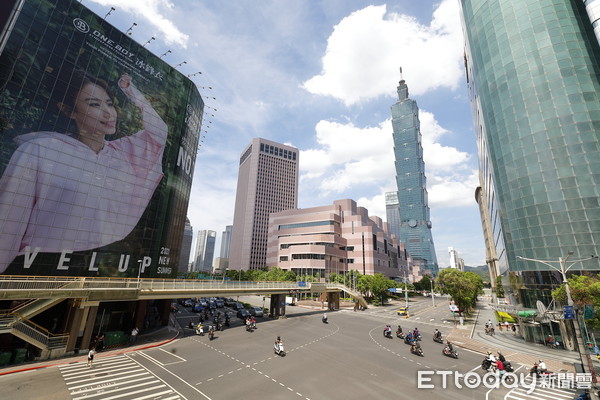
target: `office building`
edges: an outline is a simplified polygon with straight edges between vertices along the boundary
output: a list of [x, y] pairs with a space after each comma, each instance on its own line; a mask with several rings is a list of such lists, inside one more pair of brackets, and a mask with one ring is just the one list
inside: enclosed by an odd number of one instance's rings
[[[476, 195], [480, 201], [484, 195], [495, 248], [498, 270], [501, 275], [507, 302], [535, 310], [539, 301], [548, 307], [552, 301], [551, 290], [563, 282], [560, 274], [543, 261], [559, 268], [561, 259], [569, 256], [570, 273], [600, 270], [598, 259], [589, 257], [600, 253], [600, 101], [600, 46], [592, 25], [593, 10], [585, 7], [593, 2], [575, 1], [552, 1], [512, 2], [493, 0], [460, 0], [464, 31], [467, 80], [478, 147], [480, 182]], [[564, 332], [558, 324], [540, 319], [541, 324], [524, 326], [525, 339], [540, 342], [551, 332]], [[563, 339], [566, 347], [573, 346], [567, 334]], [[523, 257], [538, 261], [526, 261], [518, 257]]]
[[213, 268], [213, 262], [216, 239], [216, 232], [211, 230], [199, 230], [196, 243], [196, 258], [194, 270], [196, 272], [212, 272]]
[[398, 191], [392, 192], [385, 192], [386, 210], [386, 221], [387, 221], [390, 233], [396, 236], [397, 240], [399, 240], [400, 234], [400, 227], [401, 223], [400, 216], [398, 196]]
[[184, 228], [183, 238], [180, 253], [178, 269], [178, 274], [184, 274], [189, 272], [190, 263], [189, 259], [190, 259], [191, 252], [193, 239], [193, 229], [190, 221], [187, 217]]
[[369, 275], [380, 273], [390, 278], [403, 277], [407, 271], [406, 251], [389, 232], [388, 227], [378, 216], [368, 216], [368, 210], [363, 207], [358, 207], [355, 201], [348, 199], [335, 201], [332, 205], [302, 209], [294, 209], [271, 214], [269, 221], [267, 255], [267, 267], [276, 266], [280, 268], [294, 271], [298, 275], [309, 275], [325, 279], [331, 273], [339, 274], [352, 270]]
[[299, 151], [294, 147], [255, 137], [242, 153], [239, 164], [239, 169], [229, 263], [229, 268], [237, 270], [258, 269], [266, 266], [267, 240], [267, 233], [270, 213], [297, 208]]
[[232, 225], [227, 225], [225, 231], [222, 232], [222, 237], [220, 251], [220, 258], [223, 259], [229, 259], [231, 243]]
[[458, 256], [458, 251], [452, 247], [448, 247], [448, 250], [450, 259], [450, 263], [449, 267], [452, 268], [459, 270], [463, 272], [464, 272], [464, 260]]
[[[422, 148], [418, 106], [416, 102], [408, 97], [408, 88], [406, 83], [402, 78], [397, 88], [398, 100], [391, 108], [397, 185], [397, 195], [399, 222], [399, 241], [405, 244], [407, 250], [413, 260], [413, 264], [430, 271], [433, 275], [437, 275], [438, 266], [431, 229], [432, 225], [430, 219], [426, 184], [425, 167]], [[394, 200], [392, 195], [390, 201]]]

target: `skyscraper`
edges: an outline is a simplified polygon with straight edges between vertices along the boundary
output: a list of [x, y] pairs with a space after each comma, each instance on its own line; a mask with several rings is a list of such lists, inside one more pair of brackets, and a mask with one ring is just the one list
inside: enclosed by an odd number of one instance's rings
[[230, 253], [231, 238], [233, 225], [227, 225], [225, 231], [222, 232], [222, 237], [220, 251], [220, 258], [225, 259], [229, 259]]
[[193, 229], [190, 222], [189, 218], [186, 218], [180, 254], [178, 269], [178, 274], [184, 274], [189, 271], [190, 262], [189, 260], [192, 246], [193, 238]]
[[[563, 279], [543, 263], [520, 260], [517, 256], [555, 262], [573, 251], [572, 261], [600, 253], [600, 100], [600, 47], [592, 25], [593, 10], [587, 13], [584, 1], [535, 1], [461, 0], [467, 77], [478, 147], [481, 188], [476, 193], [484, 196], [490, 223], [494, 240], [485, 242], [495, 247], [499, 273], [503, 275], [504, 289], [513, 304], [517, 302], [534, 309], [538, 299], [549, 305], [551, 285], [560, 283]], [[573, 264], [572, 270], [600, 270], [600, 263], [596, 259]]]
[[386, 210], [386, 221], [388, 224], [390, 233], [397, 236], [396, 237], [399, 241], [400, 235], [400, 224], [401, 226], [399, 207], [398, 194], [397, 190], [392, 192], [385, 192]]
[[237, 270], [258, 269], [266, 266], [267, 239], [269, 215], [271, 213], [297, 208], [298, 176], [298, 168], [299, 154], [297, 148], [255, 137], [242, 153], [239, 164], [239, 169], [229, 263], [229, 268]]
[[213, 261], [216, 238], [216, 232], [211, 230], [202, 230], [198, 232], [196, 244], [196, 258], [194, 272], [212, 272]]
[[432, 236], [425, 176], [418, 107], [415, 101], [408, 98], [408, 87], [402, 78], [397, 89], [399, 100], [391, 107], [397, 186], [398, 190], [397, 194], [399, 206], [399, 241], [405, 244], [407, 250], [413, 261], [413, 265], [418, 265], [436, 275], [438, 271], [438, 265]]

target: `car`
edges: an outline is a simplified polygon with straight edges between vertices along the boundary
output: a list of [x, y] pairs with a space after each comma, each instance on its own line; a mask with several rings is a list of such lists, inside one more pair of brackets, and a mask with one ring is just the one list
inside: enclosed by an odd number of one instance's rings
[[262, 317], [264, 316], [264, 312], [262, 307], [253, 306], [251, 307], [250, 308], [250, 314], [253, 316], [258, 317]]
[[241, 309], [237, 311], [237, 317], [241, 319], [245, 319], [251, 315], [249, 311], [245, 309]]
[[187, 307], [192, 307], [194, 304], [192, 300], [190, 299], [186, 299], [184, 302], [184, 306]]
[[408, 307], [400, 307], [397, 311], [397, 315], [400, 316], [408, 316]]
[[223, 308], [224, 306], [224, 301], [220, 299], [217, 299], [215, 302], [217, 308]]
[[216, 303], [213, 301], [209, 301], [208, 305], [210, 309], [216, 309], [217, 307]]
[[224, 302], [225, 306], [229, 307], [231, 306], [235, 306], [233, 305], [237, 302], [235, 300], [231, 298], [226, 298]]
[[194, 304], [193, 308], [193, 312], [197, 312], [195, 313], [201, 312], [205, 309], [204, 308], [201, 304], [202, 303], [198, 302]]
[[244, 307], [241, 303], [237, 302], [233, 305], [234, 310], [239, 310], [244, 309]]

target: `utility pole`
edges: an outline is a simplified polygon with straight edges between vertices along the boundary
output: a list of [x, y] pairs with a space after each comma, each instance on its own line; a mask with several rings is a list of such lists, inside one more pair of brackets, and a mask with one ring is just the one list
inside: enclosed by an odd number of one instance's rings
[[[528, 261], [532, 261], [541, 263], [561, 273], [567, 297], [568, 306], [574, 307], [575, 313], [575, 318], [572, 320], [574, 327], [576, 339], [576, 345], [584, 373], [590, 373], [595, 381], [594, 377], [595, 373], [591, 359], [585, 350], [580, 327], [578, 311], [574, 304], [570, 291], [566, 274], [571, 267], [575, 264], [597, 258], [597, 256], [593, 255], [577, 260], [572, 261], [568, 267], [567, 262], [570, 256], [574, 255], [573, 251], [569, 251], [565, 257], [559, 257], [559, 261], [551, 261], [534, 259], [518, 256], [517, 258]], [[599, 400], [596, 394], [596, 390], [590, 390], [590, 397], [594, 400]], [[550, 263], [558, 263], [560, 268], [553, 265]]]
[[407, 309], [408, 311], [408, 299], [407, 282], [407, 277], [406, 270], [404, 275], [405, 279], [405, 298], [405, 306]]
[[432, 302], [432, 306], [435, 307], [434, 293], [433, 290], [433, 279], [430, 279], [431, 294]]

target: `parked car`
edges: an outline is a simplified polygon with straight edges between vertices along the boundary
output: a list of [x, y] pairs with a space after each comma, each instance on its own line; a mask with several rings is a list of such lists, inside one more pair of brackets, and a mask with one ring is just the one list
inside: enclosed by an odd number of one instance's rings
[[217, 299], [215, 302], [217, 308], [223, 308], [224, 306], [224, 301], [220, 299]]
[[197, 312], [195, 313], [201, 312], [203, 311], [205, 307], [202, 306], [200, 302], [196, 302], [193, 308], [193, 312]]
[[234, 305], [236, 302], [234, 299], [230, 298], [226, 298], [224, 302], [225, 306], [229, 307], [234, 306]]
[[249, 315], [250, 317], [250, 313], [248, 310], [244, 309], [241, 309], [237, 311], [237, 317], [241, 319], [246, 319]]
[[249, 311], [252, 316], [259, 317], [263, 317], [264, 315], [263, 309], [261, 307], [253, 306], [251, 306]]
[[184, 306], [187, 307], [192, 307], [194, 304], [192, 300], [190, 299], [186, 299], [184, 302]]
[[214, 301], [210, 301], [208, 304], [209, 308], [212, 309], [216, 309], [217, 307], [216, 303]]
[[233, 305], [234, 310], [239, 310], [244, 309], [244, 307], [241, 303], [237, 302]]

